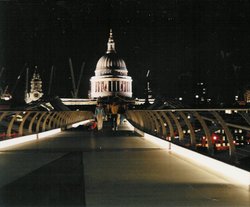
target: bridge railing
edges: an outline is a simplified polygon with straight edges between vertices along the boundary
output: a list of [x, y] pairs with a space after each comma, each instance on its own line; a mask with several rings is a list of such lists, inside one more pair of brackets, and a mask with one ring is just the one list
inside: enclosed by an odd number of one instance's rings
[[58, 128], [62, 128], [63, 129], [68, 127], [68, 126], [81, 121], [87, 120], [92, 118], [93, 116], [92, 112], [88, 111], [50, 111], [52, 112], [44, 111], [0, 111], [0, 141], [17, 137], [34, 134]]
[[[207, 153], [209, 155], [214, 156], [216, 150], [228, 150], [229, 160], [236, 163], [238, 160], [236, 145], [241, 144], [250, 144], [250, 126], [247, 117], [249, 118], [250, 114], [250, 109], [167, 109], [165, 110], [129, 110], [126, 114], [128, 120], [139, 129], [143, 131], [161, 138], [203, 153]], [[216, 147], [220, 144], [220, 148]]]

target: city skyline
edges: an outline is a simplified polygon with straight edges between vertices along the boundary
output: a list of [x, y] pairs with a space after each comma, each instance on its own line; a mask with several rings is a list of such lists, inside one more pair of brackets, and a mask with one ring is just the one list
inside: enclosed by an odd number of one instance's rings
[[[194, 93], [195, 84], [202, 82], [206, 83], [208, 91], [208, 96], [215, 100], [230, 101], [249, 84], [250, 50], [250, 42], [249, 19], [250, 3], [246, 1], [166, 1], [134, 1], [130, 0], [116, 1], [101, 1], [93, 0], [72, 2], [68, 1], [43, 1], [36, 3], [29, 1], [1, 1], [1, 15], [0, 19], [1, 27], [0, 37], [1, 47], [0, 66], [6, 68], [6, 81], [12, 89], [20, 72], [26, 63], [32, 70], [36, 64], [44, 82], [45, 92], [48, 86], [50, 70], [53, 64], [55, 68], [54, 88], [53, 95], [70, 96], [71, 84], [68, 57], [72, 58], [75, 73], [79, 73], [82, 61], [86, 62], [84, 70], [80, 93], [80, 97], [86, 97], [89, 89], [89, 79], [93, 75], [97, 61], [105, 53], [109, 30], [112, 27], [118, 53], [125, 61], [128, 69], [128, 73], [133, 79], [133, 93], [135, 97], [142, 97], [144, 92], [147, 70], [151, 71], [152, 90], [156, 96], [175, 97], [183, 96], [184, 100], [190, 98], [190, 94]], [[63, 88], [61, 83], [65, 80]]]

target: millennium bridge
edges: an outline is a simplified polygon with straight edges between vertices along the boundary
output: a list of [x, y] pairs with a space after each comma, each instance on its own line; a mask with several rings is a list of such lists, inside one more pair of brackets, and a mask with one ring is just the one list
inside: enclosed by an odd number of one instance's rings
[[105, 121], [103, 131], [93, 131], [88, 127], [93, 121], [93, 111], [1, 111], [0, 116], [1, 131], [0, 152], [0, 206], [249, 206], [250, 200], [250, 167], [249, 163], [250, 151], [249, 139], [250, 129], [250, 109], [236, 108], [228, 108], [226, 109], [175, 109], [153, 110], [128, 110], [125, 115], [125, 119], [120, 125], [117, 131], [112, 131], [109, 123]]

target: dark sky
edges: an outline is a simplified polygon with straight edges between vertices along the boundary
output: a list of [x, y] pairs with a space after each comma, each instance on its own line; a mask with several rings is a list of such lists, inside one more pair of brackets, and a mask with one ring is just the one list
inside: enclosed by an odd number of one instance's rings
[[81, 97], [86, 97], [89, 89], [89, 78], [94, 75], [95, 66], [99, 58], [105, 53], [109, 30], [112, 27], [117, 51], [126, 62], [129, 74], [133, 79], [134, 97], [142, 97], [145, 84], [145, 77], [147, 70], [151, 69], [152, 89], [156, 95], [163, 95], [167, 97], [174, 97], [183, 96], [187, 99], [193, 91], [195, 83], [201, 81], [207, 83], [209, 95], [213, 100], [220, 98], [229, 101], [249, 83], [250, 76], [249, 72], [250, 64], [250, 2], [239, 0], [205, 0], [201, 1], [187, 0], [82, 0], [63, 1], [49, 0], [34, 1], [0, 0], [0, 65], [5, 67], [6, 82], [10, 85], [11, 89], [15, 88], [15, 94], [23, 94], [23, 79], [14, 87], [18, 75], [27, 64], [32, 70], [36, 64], [43, 80], [45, 93], [48, 87], [50, 69], [53, 64], [56, 69], [53, 84], [53, 93], [60, 96], [69, 96], [72, 88], [68, 63], [68, 57], [72, 58], [75, 73], [78, 75], [82, 61], [86, 62], [80, 93]]

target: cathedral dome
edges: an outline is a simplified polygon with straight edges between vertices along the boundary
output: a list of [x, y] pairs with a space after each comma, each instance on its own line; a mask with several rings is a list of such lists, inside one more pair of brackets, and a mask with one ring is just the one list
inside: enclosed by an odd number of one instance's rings
[[123, 59], [119, 57], [116, 53], [109, 53], [102, 56], [97, 63], [96, 68], [96, 70], [101, 70], [105, 69], [116, 70], [116, 69], [121, 70], [127, 70], [126, 65]]
[[105, 54], [99, 59], [96, 65], [95, 72], [95, 76], [92, 76], [90, 80], [90, 95], [89, 93], [90, 98], [95, 99], [111, 97], [117, 97], [132, 98], [132, 78], [127, 75], [128, 71], [126, 65], [124, 61], [116, 52], [115, 47], [115, 43], [113, 37], [112, 31], [111, 29], [107, 45], [107, 50]]
[[107, 51], [105, 55], [104, 55], [99, 59], [97, 63], [95, 72], [96, 76], [109, 75], [127, 75], [128, 71], [127, 70], [126, 65], [123, 59], [118, 56], [115, 50], [115, 45], [112, 34], [112, 31], [110, 31], [110, 35], [107, 47]]

